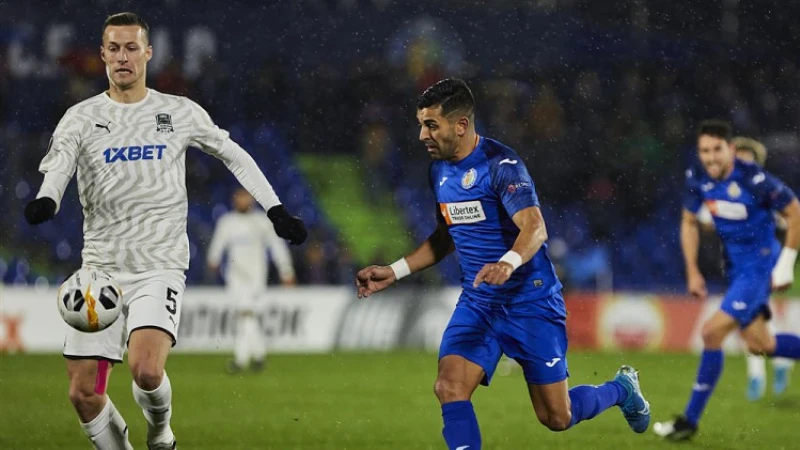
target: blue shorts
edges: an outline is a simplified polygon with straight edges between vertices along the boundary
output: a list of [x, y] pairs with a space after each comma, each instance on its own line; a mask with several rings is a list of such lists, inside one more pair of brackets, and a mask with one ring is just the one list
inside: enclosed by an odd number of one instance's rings
[[771, 289], [771, 279], [770, 272], [762, 273], [745, 272], [734, 275], [720, 307], [721, 310], [736, 320], [741, 328], [745, 328], [753, 322], [759, 315], [763, 315], [768, 321], [771, 317], [771, 312], [769, 308], [769, 300]]
[[481, 383], [488, 386], [502, 353], [516, 360], [522, 367], [526, 381], [530, 384], [542, 385], [559, 382], [569, 377], [566, 360], [567, 344], [565, 304], [561, 292], [545, 298], [508, 304], [498, 304], [475, 301], [463, 293], [444, 333], [439, 352], [439, 359], [449, 355], [459, 355], [483, 368], [485, 376]]

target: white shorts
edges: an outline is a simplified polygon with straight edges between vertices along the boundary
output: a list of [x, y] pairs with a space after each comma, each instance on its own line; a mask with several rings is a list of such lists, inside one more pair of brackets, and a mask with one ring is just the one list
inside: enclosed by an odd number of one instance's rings
[[174, 346], [177, 341], [182, 299], [185, 289], [185, 276], [183, 270], [170, 269], [166, 270], [156, 270], [137, 273], [110, 271], [106, 270], [120, 285], [123, 295], [123, 306], [122, 315], [107, 329], [93, 333], [82, 332], [71, 328], [67, 329], [63, 352], [64, 357], [71, 359], [104, 359], [116, 362], [122, 362], [123, 355], [131, 333], [137, 329], [153, 328], [162, 330], [171, 336]]

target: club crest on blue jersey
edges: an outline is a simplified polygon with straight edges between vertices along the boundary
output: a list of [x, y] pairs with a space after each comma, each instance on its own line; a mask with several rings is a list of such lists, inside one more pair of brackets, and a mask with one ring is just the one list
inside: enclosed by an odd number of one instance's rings
[[163, 156], [163, 153], [167, 146], [165, 145], [150, 145], [136, 146], [134, 145], [115, 148], [107, 148], [103, 153], [106, 164], [121, 161], [156, 160], [161, 160]]
[[730, 197], [734, 199], [740, 197], [742, 193], [741, 189], [738, 184], [734, 181], [728, 186], [727, 192]]
[[477, 180], [477, 173], [476, 169], [472, 168], [465, 172], [461, 180], [461, 184], [464, 189], [469, 189], [474, 186]]

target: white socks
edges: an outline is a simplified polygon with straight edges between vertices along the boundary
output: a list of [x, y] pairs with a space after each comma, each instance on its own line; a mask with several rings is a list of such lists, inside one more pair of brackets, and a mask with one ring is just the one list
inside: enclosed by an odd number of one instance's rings
[[239, 315], [238, 318], [235, 340], [234, 353], [234, 363], [241, 368], [247, 368], [250, 360], [250, 339], [248, 329], [250, 320], [253, 318], [252, 315]]
[[764, 379], [766, 376], [766, 364], [765, 359], [762, 355], [746, 354], [747, 370], [748, 378], [753, 378]]
[[[785, 315], [780, 317], [774, 315], [772, 320], [768, 322], [768, 326], [769, 330], [773, 335], [777, 334], [778, 330], [784, 331], [788, 329], [783, 322], [786, 319]], [[794, 360], [787, 358], [780, 357], [771, 358], [773, 368], [780, 369], [791, 369], [794, 365]]]
[[265, 357], [266, 353], [265, 338], [262, 334], [256, 316], [250, 314], [238, 316], [237, 329], [235, 341], [234, 356], [234, 360], [237, 365], [243, 368], [247, 368], [251, 360], [262, 361]]
[[92, 442], [95, 449], [100, 450], [132, 450], [133, 448], [128, 440], [128, 432], [127, 425], [109, 397], [106, 397], [106, 404], [98, 416], [88, 423], [81, 423], [81, 427]]
[[250, 355], [253, 361], [263, 361], [266, 354], [265, 337], [262, 333], [256, 316], [248, 317], [246, 330], [250, 338], [251, 345], [250, 350]]
[[133, 397], [142, 409], [148, 425], [147, 436], [147, 442], [150, 444], [164, 443], [169, 444], [174, 440], [174, 436], [170, 427], [170, 420], [172, 411], [171, 404], [172, 391], [170, 381], [165, 371], [161, 385], [153, 391], [146, 391], [142, 389], [132, 381]]

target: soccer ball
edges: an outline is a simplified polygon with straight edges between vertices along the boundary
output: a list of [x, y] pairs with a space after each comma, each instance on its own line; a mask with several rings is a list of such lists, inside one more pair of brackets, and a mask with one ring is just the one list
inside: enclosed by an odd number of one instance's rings
[[117, 282], [108, 274], [99, 270], [82, 268], [70, 276], [59, 288], [57, 302], [59, 311], [64, 321], [73, 328], [85, 332], [96, 332], [107, 328], [117, 320], [122, 310], [123, 303], [122, 292]]

